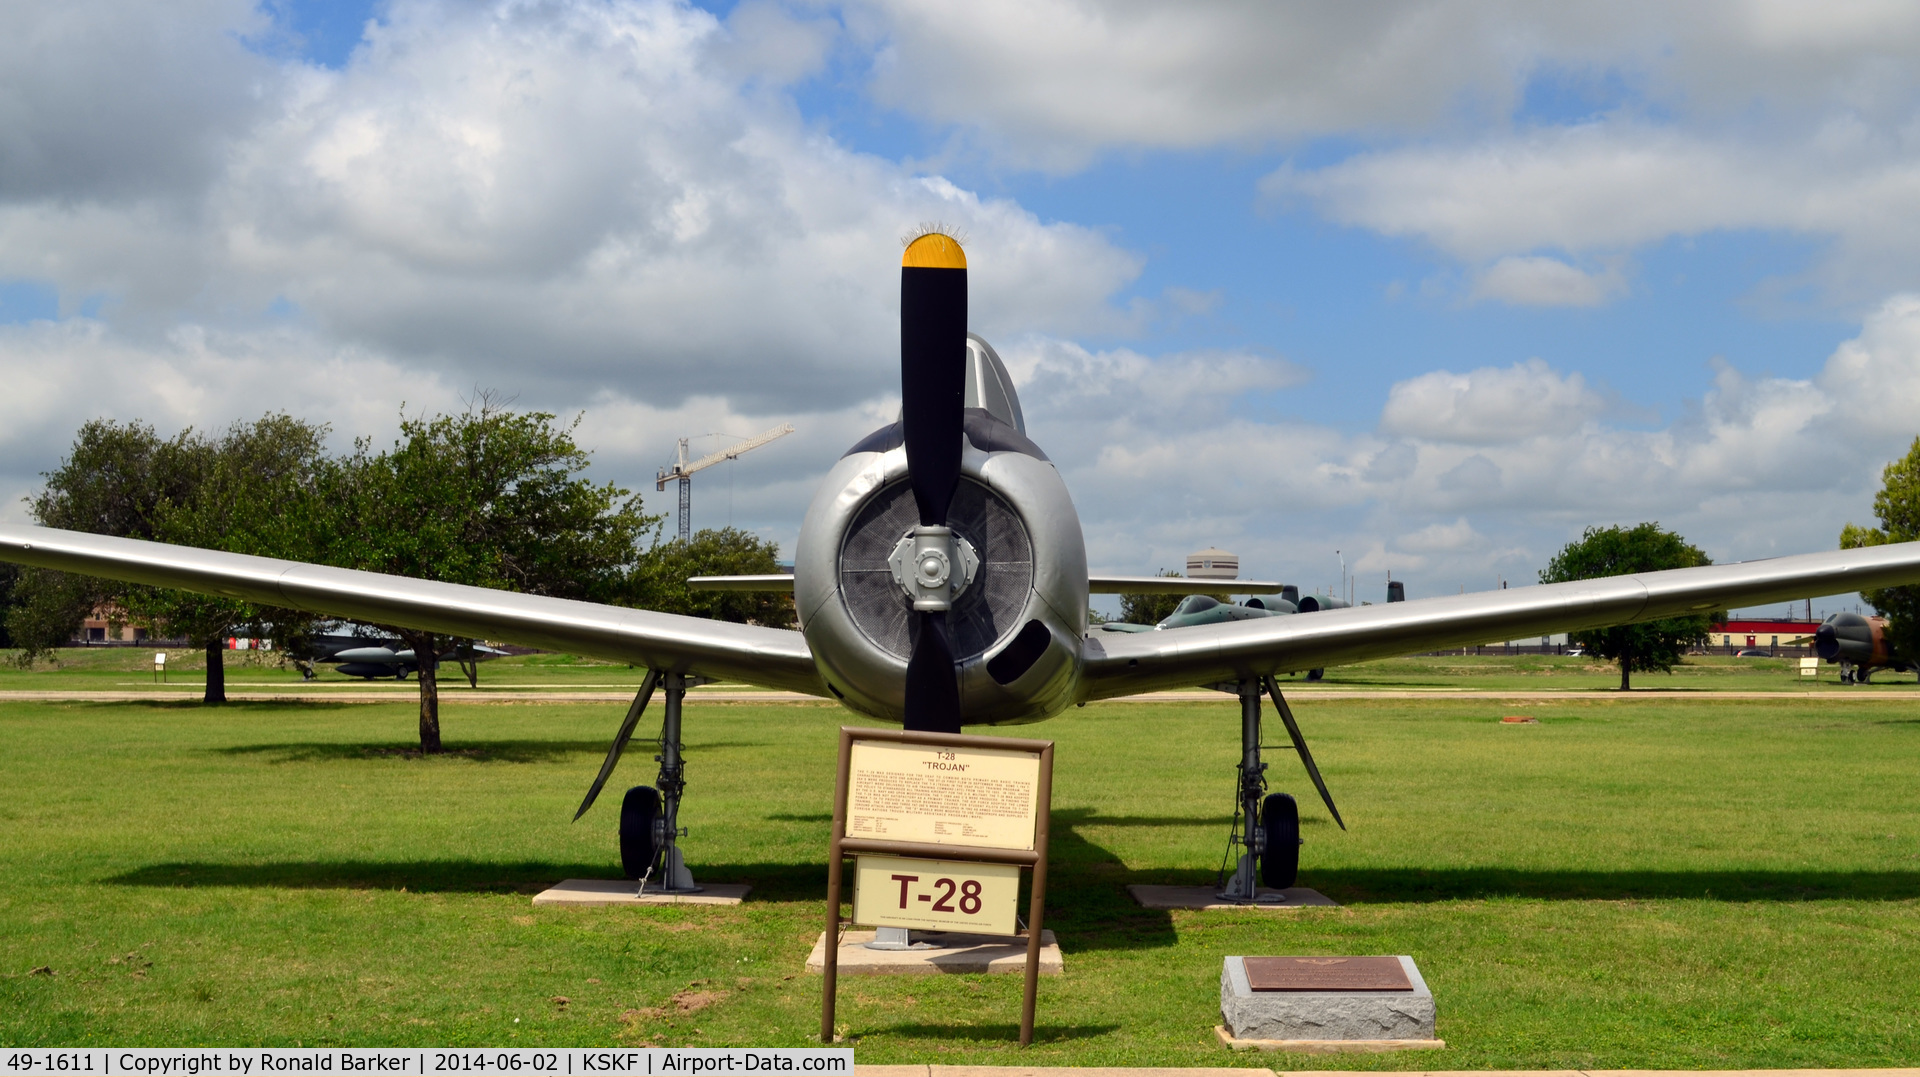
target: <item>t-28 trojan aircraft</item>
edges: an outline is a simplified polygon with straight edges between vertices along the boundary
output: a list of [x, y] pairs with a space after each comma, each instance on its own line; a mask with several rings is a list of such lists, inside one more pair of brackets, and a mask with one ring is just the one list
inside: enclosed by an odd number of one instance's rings
[[901, 286], [901, 419], [858, 441], [827, 473], [801, 527], [792, 576], [704, 580], [709, 586], [792, 588], [801, 630], [792, 631], [29, 526], [0, 526], [0, 559], [475, 639], [497, 640], [638, 664], [649, 670], [581, 811], [597, 796], [656, 689], [665, 691], [661, 768], [656, 784], [632, 789], [622, 811], [622, 855], [628, 874], [676, 891], [695, 887], [677, 848], [677, 811], [685, 785], [680, 743], [683, 693], [702, 679], [725, 679], [835, 699], [862, 715], [927, 731], [1042, 720], [1078, 703], [1203, 684], [1235, 693], [1241, 702], [1242, 749], [1234, 840], [1243, 851], [1227, 893], [1252, 902], [1258, 886], [1290, 886], [1298, 860], [1297, 816], [1290, 796], [1268, 793], [1259, 732], [1263, 696], [1271, 698], [1324, 797], [1325, 793], [1274, 674], [1494, 639], [1512, 639], [1832, 593], [1920, 582], [1920, 543], [1905, 543], [1282, 616], [1265, 616], [1141, 633], [1088, 632], [1088, 593], [1218, 589], [1220, 581], [1089, 577], [1080, 523], [1060, 473], [1028, 433], [1013, 384], [992, 348], [968, 334], [966, 256], [954, 239], [934, 232], [914, 238], [904, 253]]

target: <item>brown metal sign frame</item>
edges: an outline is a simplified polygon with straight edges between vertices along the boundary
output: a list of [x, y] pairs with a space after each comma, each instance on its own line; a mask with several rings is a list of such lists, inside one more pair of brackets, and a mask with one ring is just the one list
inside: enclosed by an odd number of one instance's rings
[[[822, 1043], [833, 1043], [844, 861], [849, 854], [871, 853], [960, 862], [983, 862], [1013, 864], [1029, 868], [1032, 874], [1027, 931], [1025, 983], [1019, 1041], [1023, 1047], [1031, 1044], [1034, 1022], [1047, 869], [1050, 805], [1054, 744], [1050, 741], [1014, 738], [842, 727], [840, 733], [837, 780], [830, 842], [826, 930], [823, 956]], [[879, 741], [936, 747], [1015, 751], [1038, 755], [1039, 765], [1032, 850], [1020, 850], [846, 836], [852, 747], [855, 741]]]

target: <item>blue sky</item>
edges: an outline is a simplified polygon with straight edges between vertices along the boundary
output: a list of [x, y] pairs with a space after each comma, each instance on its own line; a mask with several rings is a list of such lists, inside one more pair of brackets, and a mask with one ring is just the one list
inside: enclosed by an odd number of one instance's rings
[[1660, 519], [1723, 560], [1831, 547], [1841, 522], [1868, 519], [1879, 468], [1920, 433], [1920, 185], [1915, 116], [1920, 18], [1896, 8], [1792, 8], [1766, 4], [1350, 5], [782, 2], [313, 3], [206, 0], [161, 17], [132, 4], [94, 0], [21, 9], [45, 46], [0, 62], [0, 100], [50, 102], [0, 136], [0, 360], [15, 378], [2, 487], [12, 505], [92, 414], [211, 426], [279, 408], [333, 423], [339, 437], [390, 434], [400, 408], [447, 408], [479, 386], [583, 420], [607, 476], [638, 485], [686, 434], [744, 435], [790, 420], [801, 432], [696, 487], [696, 526], [733, 520], [788, 544], [824, 464], [895, 406], [889, 362], [895, 237], [927, 218], [968, 232], [976, 319], [1021, 377], [1033, 430], [1069, 478], [1098, 569], [1147, 572], [1209, 543], [1241, 551], [1249, 572], [1325, 586], [1341, 549], [1364, 579], [1408, 578], [1416, 594], [1525, 581], [1583, 526]]

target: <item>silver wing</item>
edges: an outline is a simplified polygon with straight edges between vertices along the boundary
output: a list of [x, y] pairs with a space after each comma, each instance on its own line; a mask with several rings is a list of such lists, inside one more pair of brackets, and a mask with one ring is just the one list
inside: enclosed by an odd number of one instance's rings
[[1874, 547], [1435, 598], [1133, 634], [1099, 633], [1085, 641], [1084, 699], [1091, 700], [1331, 666], [1443, 648], [1643, 621], [1733, 607], [1920, 582], [1920, 541]]
[[1092, 575], [1089, 580], [1089, 594], [1148, 594], [1175, 595], [1228, 593], [1239, 595], [1263, 595], [1280, 593], [1285, 585], [1276, 581], [1263, 581], [1182, 577]]
[[493, 639], [634, 664], [661, 671], [683, 672], [823, 696], [828, 694], [801, 633], [683, 616], [127, 539], [29, 526], [0, 525], [0, 560], [156, 586], [197, 591], [373, 623], [391, 624], [463, 637]]

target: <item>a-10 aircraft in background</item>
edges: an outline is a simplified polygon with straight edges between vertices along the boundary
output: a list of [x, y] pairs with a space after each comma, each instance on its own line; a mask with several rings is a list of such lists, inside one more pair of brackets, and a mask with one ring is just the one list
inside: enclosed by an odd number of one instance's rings
[[934, 232], [911, 241], [903, 258], [901, 288], [901, 419], [860, 440], [829, 469], [801, 525], [792, 577], [716, 581], [720, 586], [792, 588], [801, 629], [793, 631], [28, 526], [0, 526], [0, 559], [475, 639], [488, 639], [632, 663], [649, 670], [581, 811], [592, 803], [657, 689], [665, 694], [660, 778], [628, 792], [622, 811], [622, 859], [630, 876], [646, 875], [671, 890], [694, 887], [677, 845], [677, 810], [685, 785], [680, 743], [683, 692], [700, 679], [724, 679], [834, 699], [861, 715], [925, 731], [1039, 721], [1079, 703], [1197, 685], [1222, 688], [1240, 700], [1242, 746], [1233, 839], [1242, 851], [1228, 894], [1255, 901], [1258, 884], [1291, 885], [1299, 854], [1295, 802], [1268, 789], [1260, 735], [1262, 697], [1272, 700], [1298, 746], [1305, 746], [1274, 675], [1477, 642], [1606, 626], [1744, 605], [1920, 582], [1920, 543], [1907, 543], [1294, 614], [1255, 617], [1153, 632], [1089, 632], [1088, 593], [1184, 587], [1195, 594], [1218, 591], [1220, 580], [1090, 579], [1080, 523], [1060, 473], [1029, 433], [1010, 376], [989, 345], [967, 333], [967, 263], [958, 242]]
[[[404, 680], [419, 670], [422, 664], [415, 652], [402, 641], [391, 637], [358, 635], [336, 624], [331, 630], [308, 637], [290, 651], [290, 656], [305, 680], [313, 680], [316, 675], [316, 665], [331, 664], [342, 675], [364, 679], [389, 678]], [[457, 662], [472, 684], [477, 686], [477, 663], [511, 653], [471, 640], [458, 640], [435, 657], [435, 666], [449, 660]]]
[[1915, 670], [1915, 665], [1896, 654], [1887, 633], [1887, 618], [1880, 616], [1869, 616], [1846, 612], [1830, 615], [1810, 637], [1815, 653], [1822, 660], [1839, 663], [1842, 684], [1868, 684], [1873, 669], [1887, 669], [1892, 671]]

